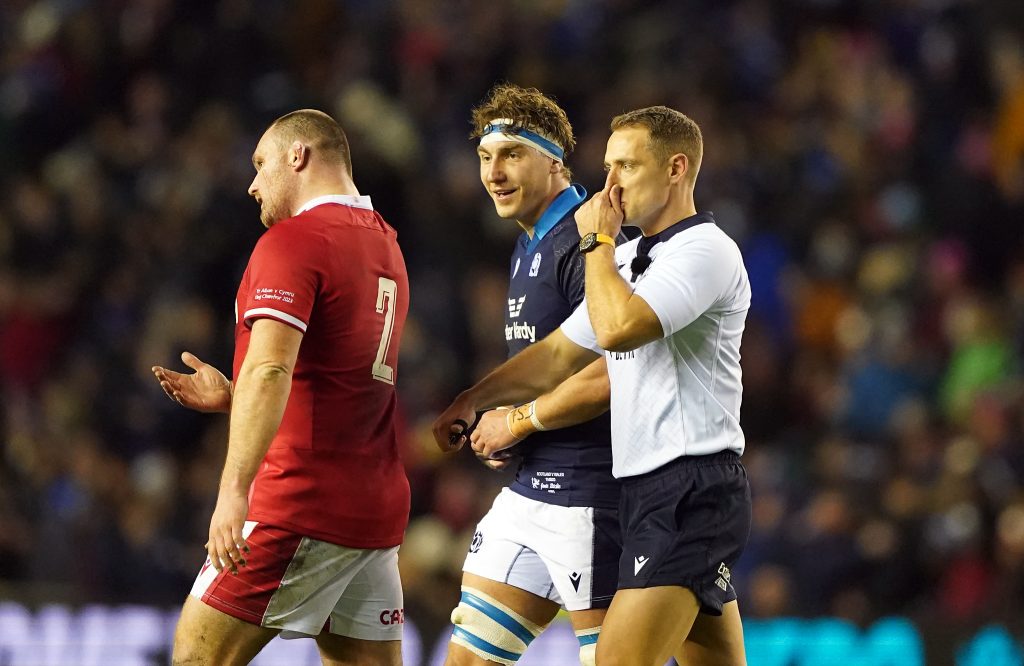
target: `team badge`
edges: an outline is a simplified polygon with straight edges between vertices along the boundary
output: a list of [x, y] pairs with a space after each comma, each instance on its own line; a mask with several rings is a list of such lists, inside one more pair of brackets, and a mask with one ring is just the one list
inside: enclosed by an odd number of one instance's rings
[[529, 277], [537, 277], [542, 258], [541, 253], [537, 252], [534, 257], [529, 272]]

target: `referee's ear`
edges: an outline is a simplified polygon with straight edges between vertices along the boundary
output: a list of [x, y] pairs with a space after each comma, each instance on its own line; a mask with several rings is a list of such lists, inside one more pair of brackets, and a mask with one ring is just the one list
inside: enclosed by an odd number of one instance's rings
[[670, 171], [669, 176], [671, 182], [676, 183], [684, 179], [689, 171], [689, 158], [683, 153], [678, 153], [670, 156]]

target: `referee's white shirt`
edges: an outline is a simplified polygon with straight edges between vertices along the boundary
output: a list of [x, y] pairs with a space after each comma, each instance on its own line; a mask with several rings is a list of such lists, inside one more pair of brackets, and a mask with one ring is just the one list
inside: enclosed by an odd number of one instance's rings
[[[659, 318], [665, 337], [626, 353], [606, 352], [598, 346], [585, 300], [561, 326], [563, 333], [578, 345], [606, 354], [611, 386], [611, 421], [614, 477], [636, 476], [656, 469], [682, 456], [703, 455], [729, 450], [743, 453], [745, 443], [739, 420], [742, 392], [740, 357], [740, 343], [750, 302], [750, 285], [738, 246], [714, 223], [704, 223], [684, 230], [652, 247], [650, 268], [634, 282], [634, 293], [644, 299]], [[638, 238], [616, 248], [616, 262], [626, 281], [631, 279], [630, 265], [637, 252]]]

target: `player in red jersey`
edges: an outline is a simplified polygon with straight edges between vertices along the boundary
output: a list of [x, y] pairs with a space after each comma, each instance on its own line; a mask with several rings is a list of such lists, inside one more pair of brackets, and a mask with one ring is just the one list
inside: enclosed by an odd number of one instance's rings
[[265, 232], [254, 249], [239, 288], [236, 303], [234, 382], [186, 351], [181, 358], [195, 373], [179, 373], [160, 367], [152, 368], [164, 391], [181, 405], [202, 411], [231, 413], [228, 452], [206, 546], [209, 555], [184, 605], [174, 640], [173, 664], [246, 664], [278, 633], [315, 636], [324, 665], [400, 665], [403, 603], [396, 556], [409, 516], [409, 486], [397, 453], [395, 374], [399, 343], [408, 307], [408, 279], [395, 233], [353, 184], [347, 139], [335, 120], [317, 110], [299, 110], [277, 119], [262, 136], [252, 158], [257, 173], [248, 191], [260, 205]]

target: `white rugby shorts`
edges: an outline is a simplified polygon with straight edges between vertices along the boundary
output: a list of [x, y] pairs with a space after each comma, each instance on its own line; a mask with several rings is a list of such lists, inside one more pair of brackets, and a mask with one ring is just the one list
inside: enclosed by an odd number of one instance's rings
[[232, 575], [227, 567], [217, 573], [208, 557], [189, 594], [215, 609], [253, 624], [282, 630], [286, 638], [291, 634], [316, 636], [323, 631], [358, 639], [380, 641], [401, 640], [404, 621], [404, 604], [397, 559], [398, 547], [383, 549], [362, 549], [350, 548], [298, 535], [278, 527], [247, 521], [242, 531], [250, 550], [245, 554], [246, 566], [239, 566], [237, 575]]
[[505, 488], [498, 495], [489, 511], [478, 524], [462, 571], [514, 586], [557, 603], [570, 611], [608, 607], [616, 589], [621, 547], [617, 511], [588, 507], [568, 507], [535, 501]]

